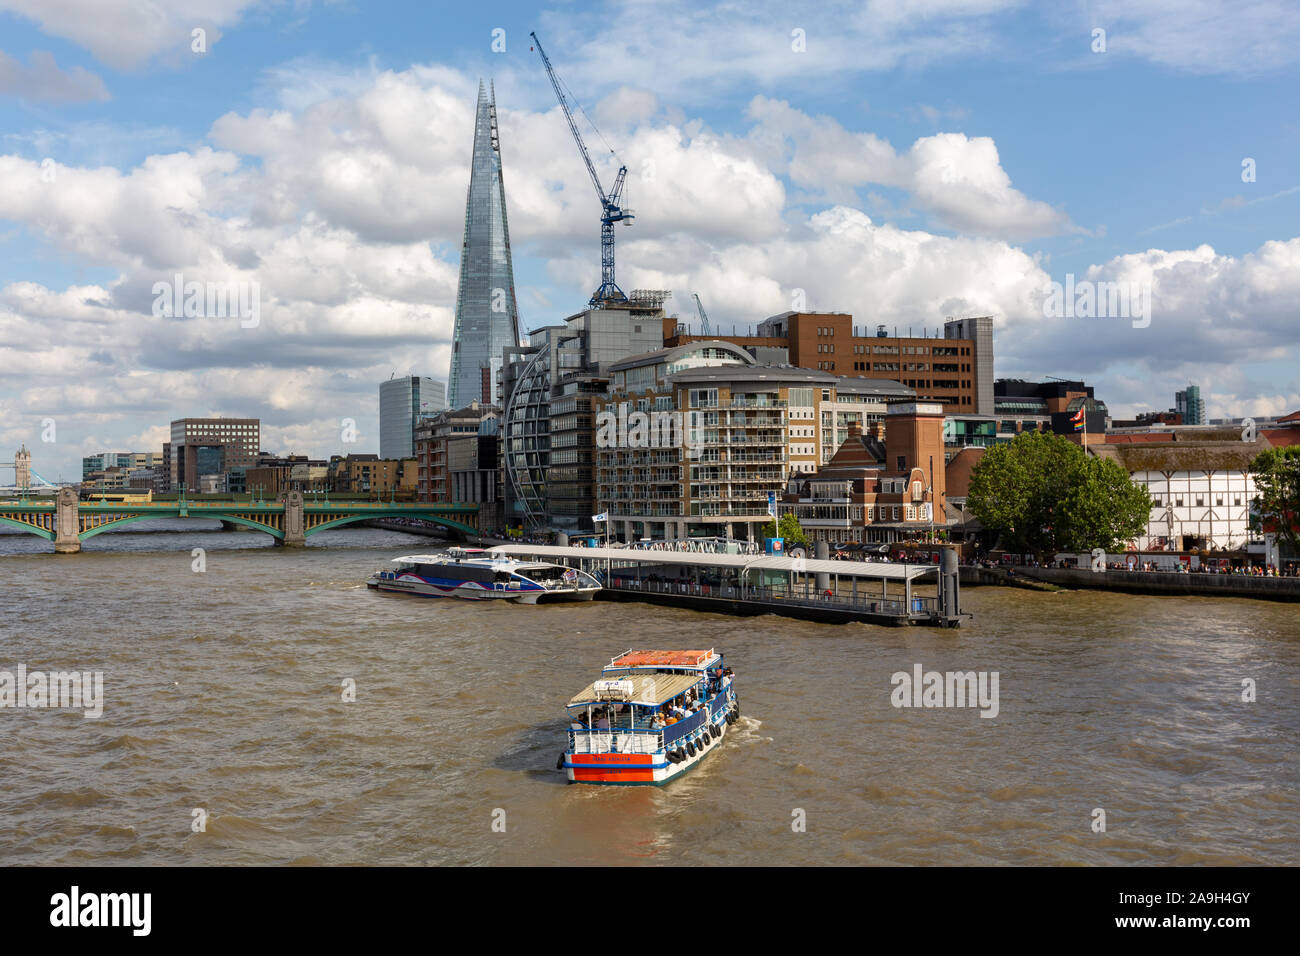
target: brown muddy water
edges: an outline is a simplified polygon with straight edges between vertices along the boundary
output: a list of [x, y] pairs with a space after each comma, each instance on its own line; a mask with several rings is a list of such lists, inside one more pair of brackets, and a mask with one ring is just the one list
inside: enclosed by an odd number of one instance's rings
[[[87, 720], [79, 710], [0, 708], [0, 864], [1291, 864], [1300, 863], [1300, 614], [1294, 605], [1238, 600], [969, 588], [962, 603], [975, 619], [955, 631], [815, 624], [774, 617], [741, 619], [647, 605], [611, 603], [530, 607], [419, 599], [368, 591], [364, 578], [395, 555], [433, 549], [431, 541], [372, 529], [339, 530], [300, 552], [271, 548], [264, 536], [172, 521], [151, 532], [103, 533], [78, 556], [55, 556], [49, 543], [19, 533], [0, 535], [0, 671], [103, 671], [103, 717]], [[744, 718], [700, 768], [665, 788], [569, 786], [553, 767], [564, 740], [563, 705], [613, 656], [631, 647], [717, 647], [735, 670]], [[997, 717], [983, 718], [978, 708], [893, 707], [891, 674], [923, 670], [997, 672]], [[194, 547], [206, 550], [206, 571], [192, 571]], [[1255, 681], [1257, 701], [1242, 701], [1246, 679]], [[1105, 810], [1106, 832], [1093, 832], [1096, 809]], [[347, 679], [355, 680], [356, 702], [341, 699]], [[194, 832], [195, 809], [206, 812], [206, 831]]]

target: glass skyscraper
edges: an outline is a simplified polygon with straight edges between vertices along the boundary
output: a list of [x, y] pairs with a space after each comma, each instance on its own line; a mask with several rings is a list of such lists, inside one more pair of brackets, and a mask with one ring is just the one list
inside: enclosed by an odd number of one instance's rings
[[380, 387], [380, 458], [385, 459], [401, 459], [414, 457], [414, 430], [420, 419], [433, 417], [446, 408], [445, 383], [428, 377], [405, 376], [384, 381]]
[[1176, 391], [1175, 396], [1175, 411], [1182, 416], [1182, 423], [1188, 425], [1206, 425], [1205, 403], [1200, 396], [1199, 386], [1189, 384], [1186, 390]]
[[519, 346], [518, 319], [504, 194], [494, 90], [489, 93], [480, 81], [470, 182], [468, 193], [448, 392], [450, 408], [459, 409], [476, 400], [489, 405], [495, 401], [497, 375], [505, 348]]

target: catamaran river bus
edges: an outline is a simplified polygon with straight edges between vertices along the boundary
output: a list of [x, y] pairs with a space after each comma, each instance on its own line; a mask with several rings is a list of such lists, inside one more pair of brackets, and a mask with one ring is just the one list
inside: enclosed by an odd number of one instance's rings
[[601, 676], [567, 704], [570, 719], [568, 746], [557, 763], [570, 782], [612, 785], [663, 785], [692, 768], [719, 746], [729, 727], [740, 717], [732, 671], [724, 666], [722, 655], [711, 650], [628, 650], [602, 669]]
[[392, 559], [397, 569], [376, 571], [367, 582], [368, 587], [379, 590], [412, 594], [425, 597], [452, 597], [473, 600], [503, 600], [524, 604], [533, 604], [557, 601], [590, 601], [601, 588], [599, 581], [585, 571], [543, 562], [524, 562], [478, 549], [451, 548], [440, 554], [410, 555]]

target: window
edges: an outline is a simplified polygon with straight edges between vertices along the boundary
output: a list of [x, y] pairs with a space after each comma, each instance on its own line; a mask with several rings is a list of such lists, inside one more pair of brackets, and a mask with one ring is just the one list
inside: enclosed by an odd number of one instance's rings
[[1178, 497], [1175, 501], [1175, 507], [1183, 507], [1183, 499]]
[[1196, 500], [1196, 507], [1204, 507], [1204, 497], [1198, 497], [1194, 500]]
[[1152, 502], [1153, 508], [1158, 508], [1162, 506], [1162, 499], [1159, 497], [1153, 497]]
[[906, 456], [900, 454], [897, 458], [897, 469], [900, 471], [906, 470]]

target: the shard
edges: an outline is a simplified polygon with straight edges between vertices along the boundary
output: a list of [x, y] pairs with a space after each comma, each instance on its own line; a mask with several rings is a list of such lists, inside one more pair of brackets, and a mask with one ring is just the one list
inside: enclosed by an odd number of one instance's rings
[[497, 377], [505, 348], [519, 346], [519, 327], [502, 174], [494, 89], [486, 90], [480, 81], [470, 182], [468, 191], [448, 393], [449, 409], [459, 409], [476, 400], [487, 405], [495, 402]]

